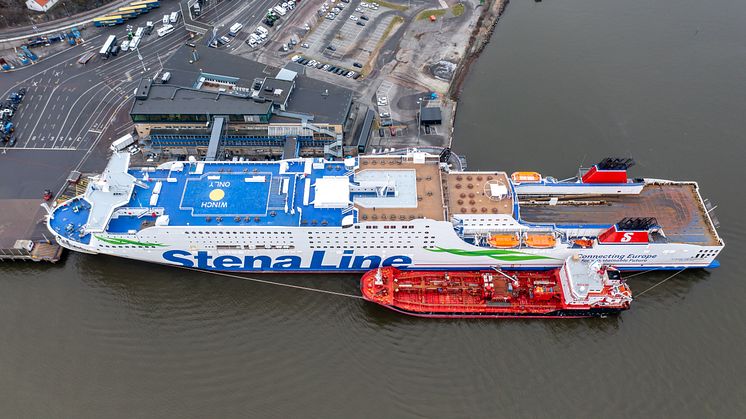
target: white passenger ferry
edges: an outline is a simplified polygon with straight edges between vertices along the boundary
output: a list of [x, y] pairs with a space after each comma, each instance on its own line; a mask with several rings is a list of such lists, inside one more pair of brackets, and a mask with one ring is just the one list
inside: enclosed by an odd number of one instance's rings
[[497, 171], [456, 172], [437, 156], [415, 151], [396, 156], [362, 156], [338, 161], [310, 158], [260, 162], [233, 162], [173, 161], [149, 168], [130, 168], [130, 154], [115, 152], [103, 173], [91, 179], [84, 194], [63, 202], [49, 212], [48, 227], [60, 244], [72, 250], [210, 270], [283, 272], [364, 271], [381, 266], [423, 270], [482, 269], [497, 266], [512, 269], [558, 268], [570, 256], [632, 270], [698, 268], [715, 267], [723, 244], [696, 183], [627, 178], [628, 161], [610, 159], [581, 172], [577, 178], [560, 181], [531, 172], [506, 173]]

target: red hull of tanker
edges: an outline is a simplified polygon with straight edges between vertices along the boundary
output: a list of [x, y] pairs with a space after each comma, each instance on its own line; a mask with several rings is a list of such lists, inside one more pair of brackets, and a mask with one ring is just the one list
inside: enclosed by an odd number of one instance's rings
[[[625, 283], [620, 291], [630, 298], [615, 304], [583, 304], [576, 301], [568, 303], [567, 289], [562, 288], [561, 268], [543, 271], [456, 271], [452, 272], [432, 271], [404, 271], [391, 267], [368, 271], [361, 280], [361, 291], [365, 299], [401, 313], [423, 317], [448, 318], [573, 318], [602, 316], [616, 314], [629, 308], [631, 293]], [[611, 291], [605, 288], [602, 292]]]

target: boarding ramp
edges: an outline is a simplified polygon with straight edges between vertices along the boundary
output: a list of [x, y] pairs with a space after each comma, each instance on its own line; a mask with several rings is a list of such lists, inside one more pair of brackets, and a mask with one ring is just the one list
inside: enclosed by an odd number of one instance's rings
[[205, 161], [215, 161], [218, 153], [226, 117], [224, 116], [216, 116], [213, 120], [213, 124], [207, 153], [205, 157]]

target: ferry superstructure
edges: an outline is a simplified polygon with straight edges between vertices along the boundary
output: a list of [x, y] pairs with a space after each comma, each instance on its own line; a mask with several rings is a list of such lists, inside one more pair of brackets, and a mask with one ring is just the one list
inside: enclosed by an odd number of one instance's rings
[[114, 153], [102, 174], [91, 179], [84, 194], [68, 200], [51, 209], [46, 223], [58, 242], [71, 250], [209, 270], [274, 272], [365, 271], [381, 266], [423, 270], [487, 269], [497, 266], [507, 269], [539, 269], [560, 267], [569, 256], [631, 270], [717, 267], [716, 257], [724, 245], [695, 183], [650, 179], [627, 179], [626, 170], [613, 161], [595, 165], [575, 179], [560, 181], [522, 172], [511, 176], [499, 171], [460, 172], [451, 170], [438, 156], [416, 151], [394, 156], [362, 156], [338, 161], [310, 158], [275, 161], [175, 161], [148, 168], [131, 168], [128, 153]]

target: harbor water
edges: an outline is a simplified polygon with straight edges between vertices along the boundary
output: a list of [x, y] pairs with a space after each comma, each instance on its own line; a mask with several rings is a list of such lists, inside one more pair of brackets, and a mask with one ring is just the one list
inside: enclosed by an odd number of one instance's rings
[[[533, 170], [563, 178], [572, 176], [580, 164], [591, 164], [606, 156], [635, 157], [632, 176], [698, 180], [703, 194], [718, 205], [719, 232], [726, 242], [719, 269], [685, 271], [639, 296], [628, 311], [616, 318], [569, 320], [437, 320], [405, 317], [356, 298], [317, 293], [109, 257], [69, 254], [60, 264], [5, 263], [0, 270], [0, 417], [278, 417], [444, 417], [742, 417], [746, 407], [745, 317], [743, 311], [746, 270], [739, 257], [745, 253], [746, 199], [742, 182], [746, 102], [746, 2], [734, 0], [627, 0], [512, 1], [491, 41], [470, 72], [458, 109], [454, 149], [468, 156], [469, 169]], [[264, 275], [262, 279], [358, 295], [358, 275]], [[628, 279], [633, 291], [639, 294], [675, 273], [651, 273]]]

